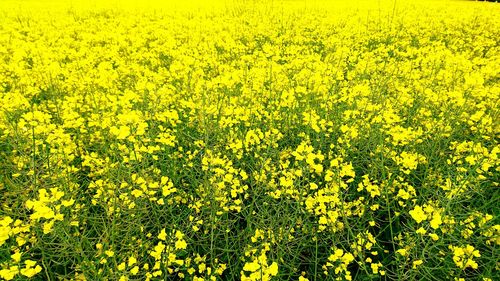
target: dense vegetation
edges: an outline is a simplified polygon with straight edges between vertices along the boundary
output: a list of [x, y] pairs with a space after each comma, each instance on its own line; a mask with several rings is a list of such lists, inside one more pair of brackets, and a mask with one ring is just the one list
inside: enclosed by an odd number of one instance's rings
[[233, 1], [99, 2], [77, 1], [0, 1], [0, 280], [485, 280], [499, 280], [499, 192], [500, 4], [479, 2], [423, 1]]

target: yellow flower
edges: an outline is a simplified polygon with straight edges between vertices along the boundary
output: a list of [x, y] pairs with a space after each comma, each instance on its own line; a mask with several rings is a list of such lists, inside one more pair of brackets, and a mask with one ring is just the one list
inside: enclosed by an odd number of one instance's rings
[[160, 260], [164, 249], [165, 249], [165, 245], [161, 242], [160, 242], [154, 247], [154, 251], [153, 251], [149, 254], [154, 257], [156, 260]]
[[135, 257], [131, 256], [130, 258], [129, 256], [128, 262], [128, 266], [132, 266], [132, 265], [136, 264], [137, 260]]
[[12, 255], [11, 256], [12, 259], [16, 262], [20, 262], [21, 258], [21, 254], [22, 253], [18, 252]]
[[136, 275], [139, 271], [139, 267], [138, 266], [134, 266], [130, 271], [130, 272], [132, 275]]
[[413, 267], [412, 268], [414, 269], [424, 263], [423, 262], [423, 261], [419, 259], [419, 260], [412, 261], [414, 262], [412, 263]]
[[25, 263], [25, 268], [21, 269], [20, 272], [23, 275], [29, 278], [31, 278], [42, 270], [41, 266], [37, 265], [36, 266], [36, 262], [31, 260], [26, 260]]
[[157, 238], [163, 241], [167, 240], [166, 239], [167, 234], [166, 233], [165, 229], [163, 228], [158, 235]]
[[414, 220], [418, 223], [420, 223], [428, 218], [427, 217], [426, 213], [423, 210], [421, 206], [418, 205], [414, 207], [414, 209], [409, 211], [409, 213]]
[[13, 221], [14, 220], [10, 217], [9, 216], [5, 216], [1, 221], [0, 219], [0, 226], [5, 227], [9, 226]]
[[187, 245], [186, 241], [183, 240], [179, 240], [175, 242], [175, 248], [179, 250], [182, 249], [186, 249], [187, 247]]
[[13, 280], [15, 276], [19, 273], [19, 269], [18, 266], [11, 266], [10, 268], [6, 269], [4, 269], [0, 270], [0, 277], [6, 280]]
[[378, 263], [373, 263], [370, 265], [373, 272], [373, 274], [378, 274], [379, 272], [379, 268], [383, 265], [380, 262]]
[[274, 262], [268, 267], [267, 272], [268, 274], [272, 276], [276, 276], [278, 272], [278, 264], [275, 262]]
[[401, 249], [396, 250], [396, 253], [400, 254], [402, 256], [407, 256], [407, 250], [403, 248]]
[[458, 267], [462, 269], [468, 268], [469, 267], [473, 269], [477, 269], [478, 268], [478, 264], [474, 261], [474, 257], [479, 257], [481, 256], [478, 250], [477, 250], [471, 245], [467, 245], [464, 247], [454, 246], [450, 245], [449, 247], [453, 252], [453, 260], [457, 266]]
[[69, 199], [71, 200], [62, 200], [61, 203], [63, 206], [68, 207], [74, 204], [75, 200], [73, 199]]
[[7, 227], [0, 226], [0, 246], [2, 245], [9, 239], [11, 228], [7, 226]]
[[434, 229], [440, 228], [439, 227], [442, 223], [441, 215], [437, 212], [434, 212], [433, 216], [430, 222], [430, 226]]
[[435, 241], [439, 240], [439, 236], [437, 234], [433, 233], [429, 234], [429, 235], [433, 241]]
[[256, 261], [254, 261], [250, 263], [245, 263], [244, 267], [243, 268], [244, 271], [253, 272], [254, 272], [261, 268], [260, 267], [259, 263]]
[[421, 228], [417, 229], [416, 233], [419, 234], [423, 235], [427, 232], [426, 231], [423, 227], [419, 227]]
[[122, 125], [119, 128], [115, 126], [111, 127], [110, 130], [111, 133], [116, 136], [117, 139], [122, 140], [126, 138], [130, 135], [130, 128], [127, 126]]

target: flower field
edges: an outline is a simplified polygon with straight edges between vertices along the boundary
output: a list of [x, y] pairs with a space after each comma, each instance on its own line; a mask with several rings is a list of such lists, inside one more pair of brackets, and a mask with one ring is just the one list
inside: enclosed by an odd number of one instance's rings
[[398, 280], [500, 280], [500, 143], [500, 4], [470, 1], [425, 1], [393, 0], [328, 1], [316, 0], [118, 1], [6, 0], [0, 2], [0, 280]]

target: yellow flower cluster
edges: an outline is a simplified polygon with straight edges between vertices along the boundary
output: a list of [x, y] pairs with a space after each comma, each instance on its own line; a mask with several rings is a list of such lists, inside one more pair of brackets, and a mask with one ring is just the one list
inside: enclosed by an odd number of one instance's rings
[[458, 267], [463, 270], [469, 267], [473, 269], [477, 269], [479, 267], [478, 266], [477, 262], [472, 259], [481, 257], [481, 255], [478, 250], [474, 250], [476, 249], [472, 246], [470, 245], [463, 246], [465, 247], [454, 246], [450, 245], [449, 248], [453, 253], [453, 260], [454, 262], [457, 266]]
[[30, 279], [71, 280], [279, 280], [368, 279], [420, 280], [430, 275], [495, 281], [500, 231], [497, 208], [500, 167], [499, 121], [500, 79], [500, 6], [495, 3], [438, 0], [320, 1], [257, 0], [249, 1], [156, 0], [132, 1], [31, 1], [7, 0], [0, 3], [0, 280]]
[[270, 251], [270, 242], [263, 242], [273, 236], [268, 230], [266, 234], [266, 232], [256, 228], [254, 236], [251, 237], [252, 244], [253, 243], [261, 242], [262, 243], [256, 247], [252, 247], [246, 250], [245, 255], [249, 261], [246, 261], [241, 272], [240, 278], [244, 281], [271, 280], [273, 276], [277, 276], [279, 270], [278, 265], [274, 260], [271, 264], [268, 263], [268, 259], [266, 253]]
[[351, 272], [347, 269], [348, 265], [354, 261], [355, 259], [352, 254], [341, 249], [333, 249], [334, 252], [328, 258], [328, 262], [323, 266], [323, 270], [325, 270], [325, 275], [328, 275], [328, 268], [333, 268], [334, 275], [342, 278], [346, 280], [352, 280]]

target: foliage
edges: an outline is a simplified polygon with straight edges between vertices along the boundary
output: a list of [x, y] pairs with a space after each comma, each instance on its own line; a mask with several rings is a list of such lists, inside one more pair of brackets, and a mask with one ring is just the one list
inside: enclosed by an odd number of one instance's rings
[[0, 2], [0, 258], [0, 280], [14, 280], [318, 280], [499, 280], [499, 174], [500, 7], [493, 3], [437, 1], [312, 1], [168, 1], [164, 2], [4, 1]]

